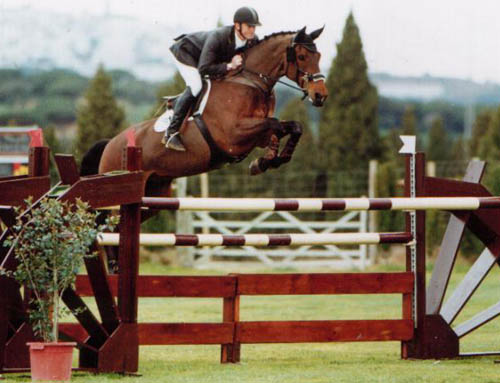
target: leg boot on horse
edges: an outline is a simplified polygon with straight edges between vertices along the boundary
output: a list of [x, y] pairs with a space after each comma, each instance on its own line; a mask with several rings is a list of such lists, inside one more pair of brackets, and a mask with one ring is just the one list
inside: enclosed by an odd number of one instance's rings
[[188, 112], [194, 103], [196, 99], [193, 95], [189, 86], [185, 90], [179, 97], [176, 101], [174, 109], [174, 115], [170, 124], [165, 133], [165, 135], [162, 141], [168, 149], [179, 151], [186, 151], [185, 146], [184, 146], [180, 137], [179, 131], [186, 116]]

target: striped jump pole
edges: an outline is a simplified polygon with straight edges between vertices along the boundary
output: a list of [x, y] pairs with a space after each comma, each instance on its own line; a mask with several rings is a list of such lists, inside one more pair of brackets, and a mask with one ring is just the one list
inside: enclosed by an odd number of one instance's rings
[[425, 210], [471, 210], [500, 208], [500, 197], [442, 197], [394, 198], [371, 198], [319, 199], [309, 198], [287, 199], [257, 198], [177, 198], [143, 197], [142, 206], [147, 208], [154, 209], [188, 211], [302, 211], [306, 212], [323, 211], [350, 211], [373, 210], [397, 210], [402, 211]]
[[[330, 233], [308, 234], [256, 234], [234, 235], [210, 234], [140, 234], [140, 244], [151, 246], [252, 246], [256, 247], [283, 246], [324, 245], [367, 244], [382, 244], [395, 243], [406, 244], [412, 241], [412, 234], [404, 232], [396, 232], [392, 233]], [[117, 233], [100, 233], [98, 237], [98, 241], [100, 245], [111, 246], [117, 246], [121, 236]]]

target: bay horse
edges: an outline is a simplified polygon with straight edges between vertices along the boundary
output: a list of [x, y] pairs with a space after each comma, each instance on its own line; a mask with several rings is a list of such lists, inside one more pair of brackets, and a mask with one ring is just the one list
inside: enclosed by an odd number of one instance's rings
[[[186, 151], [182, 152], [166, 149], [161, 142], [163, 133], [154, 132], [155, 119], [133, 125], [110, 140], [96, 143], [83, 158], [81, 175], [110, 172], [121, 168], [122, 149], [127, 145], [127, 134], [134, 130], [137, 145], [142, 147], [146, 189], [145, 194], [151, 196], [168, 196], [170, 184], [174, 178], [199, 174], [220, 167], [220, 162], [229, 162], [244, 158], [256, 147], [267, 147], [264, 156], [252, 162], [250, 169], [251, 174], [258, 174], [270, 168], [276, 168], [289, 161], [302, 133], [302, 125], [294, 121], [280, 121], [272, 117], [275, 105], [275, 100], [273, 88], [278, 80], [284, 76], [295, 82], [316, 107], [322, 106], [328, 94], [325, 84], [325, 77], [320, 73], [319, 62], [321, 54], [317, 50], [314, 41], [321, 33], [324, 27], [307, 35], [305, 27], [297, 32], [280, 32], [269, 35], [242, 53], [243, 64], [240, 70], [229, 74], [225, 78], [211, 81], [211, 88], [206, 105], [201, 117], [208, 131], [203, 134], [193, 119], [186, 118], [180, 131]], [[288, 140], [280, 153], [280, 139], [289, 134]]]

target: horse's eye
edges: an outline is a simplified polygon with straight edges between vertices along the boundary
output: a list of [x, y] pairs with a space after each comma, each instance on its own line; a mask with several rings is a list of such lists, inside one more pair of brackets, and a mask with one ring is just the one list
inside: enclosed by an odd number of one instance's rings
[[304, 59], [305, 61], [305, 56], [301, 54], [302, 55], [298, 55], [298, 59], [303, 61]]

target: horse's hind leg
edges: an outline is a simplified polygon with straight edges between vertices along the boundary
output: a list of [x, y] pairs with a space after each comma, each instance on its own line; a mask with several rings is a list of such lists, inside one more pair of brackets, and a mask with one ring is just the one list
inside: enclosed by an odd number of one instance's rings
[[[152, 197], [169, 197], [171, 194], [171, 186], [173, 179], [169, 177], [164, 177], [153, 174], [147, 179], [146, 185], [145, 196]], [[159, 210], [148, 209], [141, 212], [141, 222], [143, 222], [159, 213]]]

